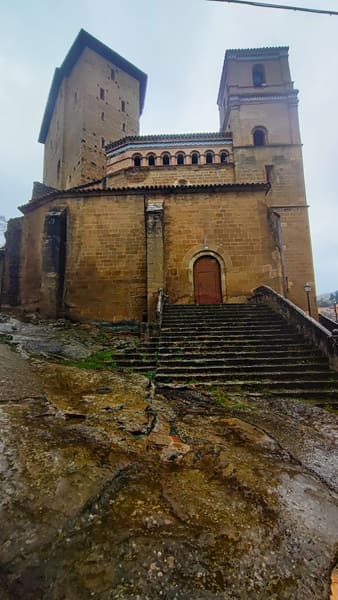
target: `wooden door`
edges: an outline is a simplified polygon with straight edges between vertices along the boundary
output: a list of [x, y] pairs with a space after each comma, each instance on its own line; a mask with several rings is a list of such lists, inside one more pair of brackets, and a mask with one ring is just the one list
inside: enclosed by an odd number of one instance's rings
[[218, 261], [214, 258], [207, 256], [199, 258], [194, 264], [194, 299], [196, 304], [217, 304], [222, 303], [220, 267]]

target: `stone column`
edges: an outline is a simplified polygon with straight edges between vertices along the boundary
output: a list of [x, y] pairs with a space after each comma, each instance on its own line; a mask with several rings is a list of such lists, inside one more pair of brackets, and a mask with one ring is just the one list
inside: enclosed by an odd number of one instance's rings
[[42, 250], [42, 267], [41, 290], [41, 306], [43, 313], [53, 318], [57, 318], [62, 310], [65, 270], [66, 248], [66, 208], [51, 209], [53, 210], [46, 214], [44, 226], [44, 234]]
[[164, 212], [163, 201], [160, 202], [148, 203], [145, 214], [146, 218], [147, 275], [147, 319], [148, 323], [155, 323], [156, 319], [156, 308], [159, 289], [164, 289], [165, 285], [164, 268]]
[[8, 220], [7, 230], [5, 234], [6, 243], [3, 260], [3, 269], [1, 291], [1, 303], [5, 306], [19, 306], [21, 302], [20, 295], [21, 263], [22, 228], [23, 222], [23, 217]]
[[268, 209], [268, 219], [271, 230], [279, 253], [280, 259], [281, 274], [282, 284], [282, 289], [284, 297], [288, 298], [288, 290], [286, 269], [285, 262], [284, 248], [282, 232], [281, 221], [280, 215], [272, 209]]

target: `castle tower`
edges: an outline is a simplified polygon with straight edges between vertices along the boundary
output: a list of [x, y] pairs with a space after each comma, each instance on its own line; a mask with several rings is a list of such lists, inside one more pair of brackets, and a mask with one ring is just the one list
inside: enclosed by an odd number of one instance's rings
[[105, 145], [109, 142], [128, 136], [139, 135], [139, 120], [144, 103], [147, 75], [85, 31], [81, 30], [61, 66], [55, 70], [38, 140], [45, 145], [43, 184], [59, 189], [66, 189], [104, 177], [106, 163], [105, 154]]
[[221, 132], [232, 132], [233, 142], [233, 154], [235, 169], [235, 181], [243, 183], [267, 181], [272, 185], [266, 197], [266, 208], [273, 235], [276, 239], [276, 248], [280, 254], [281, 270], [281, 292], [306, 310], [304, 286], [307, 282], [311, 282], [313, 289], [313, 301], [315, 305], [314, 275], [303, 171], [303, 165], [298, 116], [298, 91], [294, 89], [290, 74], [288, 59], [288, 47], [230, 50], [226, 51], [218, 98]]

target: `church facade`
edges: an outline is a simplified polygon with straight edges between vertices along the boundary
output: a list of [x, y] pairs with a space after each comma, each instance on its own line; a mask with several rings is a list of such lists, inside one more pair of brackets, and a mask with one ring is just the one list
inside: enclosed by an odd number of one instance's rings
[[24, 217], [13, 222], [8, 229], [2, 288], [2, 303], [54, 317], [63, 316], [78, 320], [151, 322], [155, 320], [158, 291], [163, 289], [171, 304], [244, 302], [259, 285], [268, 285], [306, 310], [305, 284], [310, 282], [314, 290], [314, 279], [297, 108], [298, 100], [289, 71], [287, 47], [232, 50], [226, 51], [217, 102], [220, 116], [219, 132], [139, 136], [139, 121], [144, 103], [147, 77], [144, 73], [82, 29], [60, 68], [56, 70], [43, 119], [39, 140], [45, 147], [43, 184], [34, 184], [32, 200], [20, 207]]

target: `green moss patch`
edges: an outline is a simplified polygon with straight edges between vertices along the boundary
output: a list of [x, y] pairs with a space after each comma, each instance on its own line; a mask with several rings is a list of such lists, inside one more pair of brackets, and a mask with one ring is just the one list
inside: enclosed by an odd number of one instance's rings
[[78, 368], [87, 369], [99, 370], [110, 369], [115, 369], [117, 366], [115, 359], [113, 357], [113, 351], [100, 351], [93, 354], [88, 357], [88, 358], [76, 361], [72, 360], [67, 361], [66, 364], [70, 366], [74, 366]]

